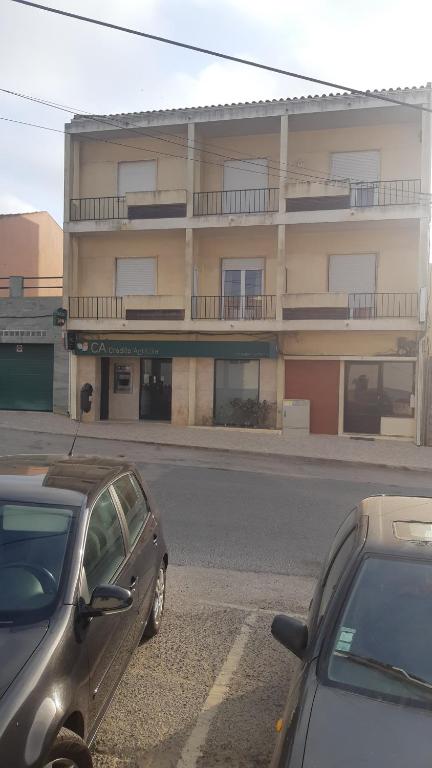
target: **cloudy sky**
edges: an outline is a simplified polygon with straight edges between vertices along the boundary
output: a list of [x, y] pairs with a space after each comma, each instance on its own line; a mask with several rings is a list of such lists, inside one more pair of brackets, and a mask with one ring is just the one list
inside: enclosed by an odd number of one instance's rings
[[[380, 87], [421, 85], [432, 79], [432, 3], [428, 0], [301, 0], [128, 0], [44, 0], [48, 5], [202, 46], [363, 89]], [[327, 89], [230, 63], [17, 5], [9, 0], [0, 0], [0, 87], [95, 113], [110, 113], [275, 98], [321, 92]], [[63, 135], [0, 120], [0, 213], [46, 209], [62, 223]], [[62, 130], [67, 114], [0, 92], [0, 117], [36, 123]]]

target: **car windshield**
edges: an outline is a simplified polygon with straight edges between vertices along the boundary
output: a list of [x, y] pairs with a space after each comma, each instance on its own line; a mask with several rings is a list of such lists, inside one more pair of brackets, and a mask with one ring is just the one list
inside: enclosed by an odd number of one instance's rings
[[331, 682], [367, 695], [430, 707], [432, 702], [432, 563], [427, 562], [378, 558], [366, 558], [360, 569], [333, 638], [327, 668], [327, 678]]
[[0, 502], [0, 627], [10, 624], [35, 621], [48, 617], [53, 609], [58, 597], [68, 544], [71, 533], [74, 512], [73, 508], [67, 508], [25, 503]]

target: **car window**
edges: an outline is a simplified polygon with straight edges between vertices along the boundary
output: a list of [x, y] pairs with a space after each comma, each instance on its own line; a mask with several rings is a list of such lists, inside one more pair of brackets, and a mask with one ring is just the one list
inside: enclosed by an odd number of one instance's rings
[[318, 620], [319, 622], [326, 610], [344, 573], [346, 567], [348, 563], [355, 542], [356, 528], [353, 528], [341, 545], [332, 562], [326, 575], [322, 591], [318, 612]]
[[0, 501], [0, 621], [8, 624], [33, 622], [49, 616], [52, 612], [56, 603], [65, 569], [73, 524], [76, 512], [73, 508], [60, 507], [40, 504], [5, 502]]
[[427, 561], [414, 561], [390, 558], [366, 557], [357, 574], [332, 638], [326, 678], [333, 683], [366, 695], [424, 706], [430, 709], [432, 705], [432, 656], [430, 651], [432, 644], [432, 563]]
[[146, 499], [136, 479], [132, 475], [128, 474], [116, 480], [113, 484], [125, 516], [129, 532], [131, 546], [134, 544], [138, 537], [148, 516], [149, 512]]
[[114, 576], [125, 557], [125, 547], [123, 534], [117, 511], [108, 488], [101, 495], [96, 502], [92, 510], [87, 535], [84, 556], [84, 574], [90, 596], [96, 586], [111, 582]]

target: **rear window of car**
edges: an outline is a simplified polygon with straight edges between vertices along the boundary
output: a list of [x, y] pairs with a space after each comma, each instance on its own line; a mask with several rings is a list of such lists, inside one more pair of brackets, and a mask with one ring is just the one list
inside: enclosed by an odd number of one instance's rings
[[390, 558], [367, 557], [360, 567], [332, 638], [325, 676], [329, 683], [366, 695], [430, 708], [432, 703], [432, 564], [427, 561], [414, 561]]

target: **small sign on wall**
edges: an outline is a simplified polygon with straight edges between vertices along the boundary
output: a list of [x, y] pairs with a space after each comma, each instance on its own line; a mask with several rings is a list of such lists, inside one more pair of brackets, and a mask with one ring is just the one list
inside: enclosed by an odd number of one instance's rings
[[17, 345], [16, 346], [16, 352], [18, 353], [22, 353], [23, 351], [23, 345], [19, 344]]

